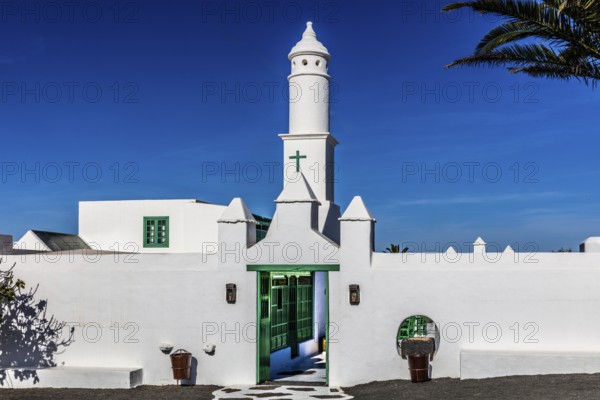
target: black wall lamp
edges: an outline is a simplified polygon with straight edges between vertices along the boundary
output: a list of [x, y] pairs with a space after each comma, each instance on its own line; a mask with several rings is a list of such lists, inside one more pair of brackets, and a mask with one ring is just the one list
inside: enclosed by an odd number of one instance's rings
[[360, 303], [360, 289], [359, 285], [355, 284], [351, 284], [350, 286], [349, 284], [349, 301], [351, 305], [359, 305]]
[[231, 283], [227, 283], [229, 284], [226, 284], [226, 299], [227, 303], [231, 304], [235, 304], [236, 303], [237, 293], [237, 288], [236, 284]]

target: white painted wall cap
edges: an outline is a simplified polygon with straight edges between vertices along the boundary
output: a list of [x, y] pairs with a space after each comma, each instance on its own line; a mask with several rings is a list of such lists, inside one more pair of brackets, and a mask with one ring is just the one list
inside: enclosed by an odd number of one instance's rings
[[339, 220], [342, 221], [371, 221], [376, 222], [360, 196], [355, 196], [348, 207]]
[[484, 245], [487, 243], [480, 237], [478, 237], [473, 244], [474, 245]]
[[322, 43], [317, 40], [316, 32], [314, 30], [312, 26], [312, 22], [307, 22], [307, 26], [302, 38], [292, 49], [288, 57], [290, 60], [294, 57], [298, 55], [305, 54], [310, 54], [319, 55], [324, 57], [328, 60], [330, 59], [330, 55], [326, 47]]
[[510, 254], [514, 253], [514, 249], [509, 245], [508, 244], [504, 251], [504, 253], [508, 253]]
[[217, 221], [219, 223], [252, 223], [257, 224], [257, 222], [248, 208], [241, 198], [234, 198]]
[[454, 248], [453, 246], [449, 246], [446, 251], [445, 254], [449, 256], [453, 256], [453, 257], [457, 255], [458, 254]]
[[302, 172], [296, 172], [294, 176], [288, 177], [288, 181], [280, 195], [275, 201], [275, 203], [292, 203], [311, 202], [315, 202], [320, 204], [316, 196], [311, 188]]

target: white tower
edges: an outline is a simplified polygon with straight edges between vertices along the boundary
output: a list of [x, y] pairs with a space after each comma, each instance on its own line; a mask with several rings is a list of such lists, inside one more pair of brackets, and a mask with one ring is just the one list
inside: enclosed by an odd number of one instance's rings
[[320, 232], [339, 243], [339, 225], [340, 209], [334, 202], [334, 148], [339, 142], [329, 133], [329, 92], [330, 78], [328, 71], [330, 55], [324, 45], [318, 41], [311, 22], [308, 23], [302, 38], [292, 49], [288, 57], [291, 62], [291, 73], [288, 78], [289, 82], [289, 133], [278, 135], [284, 140], [284, 185], [299, 176], [298, 171], [303, 173], [320, 203], [318, 227]]

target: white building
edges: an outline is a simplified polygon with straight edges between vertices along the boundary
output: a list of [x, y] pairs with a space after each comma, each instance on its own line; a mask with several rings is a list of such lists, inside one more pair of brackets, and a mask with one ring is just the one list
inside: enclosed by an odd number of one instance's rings
[[79, 234], [86, 242], [95, 244], [96, 248], [107, 250], [152, 253], [198, 253], [202, 251], [202, 243], [216, 242], [218, 230], [217, 220], [227, 207], [222, 205], [204, 203], [197, 200], [148, 200], [144, 201], [117, 201], [79, 202]]
[[[335, 140], [329, 131], [328, 76], [329, 55], [309, 23], [303, 36], [288, 56], [291, 62], [290, 89], [306, 94], [315, 83], [323, 86], [321, 102], [304, 95], [290, 105], [290, 133], [283, 134], [284, 188], [276, 200], [276, 212], [264, 239], [257, 241], [257, 218], [238, 197], [225, 207], [191, 200], [100, 202], [81, 202], [79, 236], [86, 244], [75, 249], [53, 250], [44, 234], [28, 233], [20, 242], [41, 248], [33, 254], [17, 249], [4, 257], [18, 277], [39, 288], [35, 298], [48, 299], [48, 313], [65, 322], [63, 337], [71, 339], [45, 362], [56, 367], [39, 369], [41, 363], [9, 358], [15, 347], [28, 345], [19, 341], [2, 344], [9, 374], [2, 384], [7, 387], [41, 386], [131, 387], [140, 384], [173, 384], [168, 353], [183, 347], [195, 356], [190, 382], [201, 384], [253, 384], [305, 368], [305, 358], [320, 352], [322, 338], [326, 338], [325, 366], [322, 380], [333, 386], [347, 386], [379, 380], [408, 379], [407, 362], [399, 357], [397, 345], [413, 327], [421, 336], [437, 337], [432, 377], [478, 378], [518, 374], [600, 372], [600, 319], [595, 316], [600, 306], [600, 255], [597, 237], [586, 240], [582, 253], [516, 253], [509, 248], [502, 253], [488, 253], [482, 240], [475, 241], [472, 253], [457, 253], [451, 248], [444, 253], [377, 254], [373, 249], [375, 220], [360, 197], [355, 197], [342, 214], [334, 199], [333, 167]], [[409, 329], [404, 321], [422, 321]], [[315, 165], [322, 166], [323, 174], [314, 174]], [[29, 377], [36, 373], [39, 383]]]
[[[79, 235], [74, 235], [30, 230], [16, 242], [15, 248], [21, 251], [61, 251], [89, 249], [93, 251], [105, 251], [139, 253], [203, 253], [203, 244], [218, 242], [218, 220], [228, 206], [207, 203], [193, 199], [183, 200], [138, 200], [116, 201], [83, 201], [79, 203]], [[255, 215], [251, 217], [256, 221], [256, 233], [258, 240], [263, 239], [270, 223], [270, 219]]]

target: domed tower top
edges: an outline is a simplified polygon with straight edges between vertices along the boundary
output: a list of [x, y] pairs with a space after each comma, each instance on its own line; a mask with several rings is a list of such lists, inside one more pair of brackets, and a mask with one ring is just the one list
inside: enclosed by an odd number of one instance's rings
[[326, 47], [322, 43], [317, 40], [316, 32], [314, 30], [312, 26], [312, 22], [307, 22], [307, 26], [302, 38], [292, 49], [287, 58], [290, 60], [295, 56], [308, 54], [313, 55], [319, 55], [323, 57], [327, 60], [330, 60], [330, 55]]

